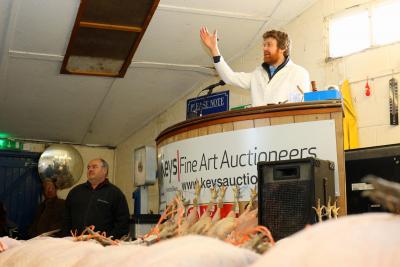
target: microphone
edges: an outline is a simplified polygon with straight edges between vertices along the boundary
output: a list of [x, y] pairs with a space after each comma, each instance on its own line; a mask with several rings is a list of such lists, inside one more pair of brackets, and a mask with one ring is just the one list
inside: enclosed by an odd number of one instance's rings
[[201, 91], [201, 92], [204, 91], [208, 90], [207, 95], [210, 95], [215, 87], [220, 86], [222, 86], [226, 84], [223, 80], [220, 80], [220, 81], [214, 84], [212, 84], [208, 86], [202, 90]]
[[198, 93], [197, 98], [201, 93], [201, 92], [209, 90], [208, 91], [206, 95], [205, 94], [205, 99], [203, 99], [199, 109], [196, 111], [195, 112], [197, 116], [202, 116], [203, 104], [206, 99], [212, 92], [214, 88], [218, 86], [222, 86], [226, 84], [223, 80], [220, 80], [220, 81], [214, 84], [212, 84], [203, 89]]

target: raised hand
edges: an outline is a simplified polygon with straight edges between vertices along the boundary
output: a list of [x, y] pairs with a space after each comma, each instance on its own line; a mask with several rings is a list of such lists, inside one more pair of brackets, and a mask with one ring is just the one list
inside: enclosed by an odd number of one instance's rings
[[216, 56], [220, 55], [218, 47], [218, 40], [217, 33], [216, 29], [212, 34], [209, 33], [207, 28], [204, 25], [200, 30], [200, 37], [204, 45], [209, 49], [212, 56]]

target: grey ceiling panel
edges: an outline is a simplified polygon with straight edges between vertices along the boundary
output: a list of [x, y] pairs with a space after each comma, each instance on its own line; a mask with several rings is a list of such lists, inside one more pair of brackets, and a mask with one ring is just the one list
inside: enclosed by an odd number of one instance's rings
[[3, 103], [0, 108], [0, 130], [5, 131], [16, 137], [40, 139], [61, 140], [76, 142], [80, 142], [97, 110], [113, 81], [109, 78], [67, 76], [58, 74], [58, 70], [61, 63], [57, 62], [50, 62], [27, 59], [11, 59], [9, 63], [6, 95]]

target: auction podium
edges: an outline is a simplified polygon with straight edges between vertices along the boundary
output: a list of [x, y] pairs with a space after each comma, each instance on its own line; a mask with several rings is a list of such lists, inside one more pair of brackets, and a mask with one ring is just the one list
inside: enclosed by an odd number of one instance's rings
[[[339, 193], [338, 200], [340, 215], [347, 215], [345, 170], [344, 163], [343, 134], [343, 129], [342, 122], [343, 116], [342, 105], [340, 101], [317, 101], [313, 102], [289, 103], [288, 104], [270, 105], [218, 113], [187, 120], [172, 126], [160, 133], [156, 140], [158, 153], [172, 144], [185, 141], [186, 146], [192, 139], [195, 144], [199, 138], [228, 132], [240, 134], [241, 140], [246, 141], [246, 138], [253, 139], [255, 135], [250, 131], [242, 131], [248, 129], [262, 127], [265, 131], [278, 125], [289, 128], [293, 135], [296, 135], [296, 125], [308, 125], [304, 123], [327, 121], [335, 127], [331, 126], [333, 139], [336, 139], [336, 161], [338, 189]], [[274, 136], [281, 142], [286, 142], [279, 136]], [[232, 147], [236, 145], [227, 143], [225, 147]], [[175, 149], [174, 154], [180, 151]], [[168, 175], [164, 168], [165, 173], [165, 177]], [[227, 138], [226, 142], [232, 139]], [[186, 167], [181, 163], [182, 168]], [[248, 138], [245, 133], [249, 133]], [[182, 179], [183, 175], [177, 179]]]

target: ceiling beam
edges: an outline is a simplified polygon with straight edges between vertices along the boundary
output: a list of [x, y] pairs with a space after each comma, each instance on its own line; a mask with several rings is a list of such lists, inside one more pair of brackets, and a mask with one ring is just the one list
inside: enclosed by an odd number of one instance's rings
[[150, 68], [163, 69], [181, 71], [192, 71], [215, 76], [216, 72], [214, 67], [203, 66], [199, 65], [179, 64], [168, 63], [154, 62], [136, 61], [132, 61], [130, 68]]
[[10, 58], [14, 58], [29, 59], [47, 61], [55, 61], [60, 62], [63, 60], [63, 56], [59, 55], [43, 53], [30, 52], [14, 50], [9, 50], [9, 52], [8, 53]]
[[140, 27], [127, 26], [121, 25], [117, 25], [100, 23], [96, 23], [90, 22], [80, 21], [79, 24], [80, 27], [91, 28], [100, 29], [115, 30], [120, 31], [137, 32], [141, 32], [143, 29]]
[[211, 9], [201, 9], [185, 7], [168, 5], [163, 4], [159, 4], [158, 9], [158, 11], [163, 11], [181, 13], [186, 13], [202, 15], [211, 16], [223, 17], [227, 18], [240, 19], [254, 21], [265, 21], [269, 19], [269, 17], [263, 17], [255, 16], [254, 14], [238, 13], [222, 11], [219, 11]]
[[[151, 68], [172, 70], [181, 71], [190, 71], [197, 72], [209, 75], [216, 75], [214, 68], [206, 66], [185, 64], [179, 64], [158, 62], [142, 61], [132, 61], [129, 68]], [[62, 62], [64, 57], [60, 55], [30, 52], [20, 51], [14, 50], [10, 50], [8, 54], [11, 58], [30, 59], [36, 60], [49, 61]]]

